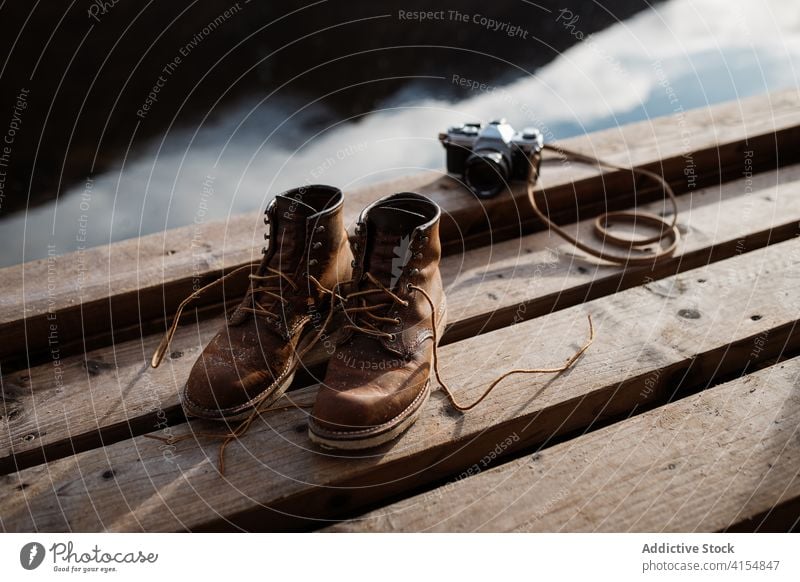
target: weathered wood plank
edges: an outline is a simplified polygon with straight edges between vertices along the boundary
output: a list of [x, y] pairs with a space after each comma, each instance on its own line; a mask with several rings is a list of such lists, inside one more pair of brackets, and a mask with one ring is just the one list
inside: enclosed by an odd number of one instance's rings
[[[222, 270], [259, 257], [262, 229], [260, 212], [233, 218], [225, 223], [203, 223], [104, 247], [0, 270], [0, 332], [7, 341], [0, 345], [0, 362], [17, 370], [49, 357], [52, 324], [57, 325], [57, 338], [61, 356], [128, 338], [163, 327], [163, 320], [192, 289], [217, 277]], [[797, 160], [800, 155], [795, 145], [800, 139], [800, 96], [793, 90], [687, 112], [680, 118], [661, 118], [563, 141], [563, 145], [617, 162], [661, 171], [679, 192], [686, 192], [690, 186], [717, 183], [722, 179], [741, 176], [746, 167], [754, 171], [778, 167]], [[501, 196], [480, 205], [452, 180], [432, 172], [347, 193], [347, 215], [351, 220], [366, 203], [388, 192], [413, 189], [433, 197], [444, 209], [443, 237], [450, 253], [459, 253], [465, 248], [520, 235], [520, 228], [535, 223], [520, 187], [510, 196]], [[559, 222], [572, 222], [577, 212], [583, 218], [612, 207], [627, 207], [633, 203], [631, 176], [621, 172], [601, 172], [574, 164], [554, 164], [546, 167], [538, 191], [540, 196], [547, 193], [547, 206]], [[197, 305], [218, 305], [223, 295], [209, 292]], [[244, 279], [227, 287], [228, 294], [236, 295], [244, 290]], [[642, 182], [639, 189], [640, 200], [655, 188]], [[27, 345], [27, 354], [19, 354], [20, 345]]]
[[[293, 409], [266, 416], [228, 452], [226, 477], [216, 471], [216, 443], [187, 441], [165, 451], [161, 443], [141, 437], [1, 477], [0, 506], [5, 528], [17, 530], [164, 530], [218, 528], [279, 529], [320, 526], [419, 487], [447, 480], [493, 453], [501, 441], [509, 443], [496, 456], [506, 455], [663, 401], [679, 390], [706, 386], [711, 379], [742, 371], [753, 363], [800, 349], [800, 334], [795, 333], [800, 297], [800, 239], [795, 239], [646, 285], [442, 348], [443, 372], [464, 400], [475, 397], [500, 369], [559, 363], [583, 340], [586, 313], [594, 315], [598, 340], [571, 371], [556, 378], [512, 377], [477, 409], [466, 415], [453, 414], [439, 394], [433, 398], [414, 427], [395, 445], [361, 456], [337, 456], [314, 449], [306, 439], [306, 410]], [[209, 425], [196, 421], [171, 429], [176, 434], [209, 429]], [[304, 403], [313, 399], [313, 387], [294, 392], [293, 398]]]
[[[467, 251], [462, 257], [445, 257], [442, 267], [452, 321], [443, 343], [449, 343], [623, 289], [790, 238], [800, 233], [800, 165], [702, 190], [680, 200], [685, 241], [676, 257], [651, 268], [624, 269], [572, 259], [569, 245], [544, 231], [489, 247]], [[0, 474], [140, 434], [168, 422], [174, 423], [182, 419], [177, 400], [178, 391], [198, 353], [223, 321], [219, 317], [183, 327], [174, 341], [170, 366], [148, 371], [148, 359], [161, 337], [145, 337], [63, 360], [62, 365], [45, 364], [1, 378], [7, 406], [0, 414], [7, 428], [0, 436]], [[591, 220], [578, 225], [583, 237], [590, 239]]]
[[[448, 328], [447, 341], [455, 341], [624, 289], [656, 280], [683, 271], [789, 239], [800, 234], [800, 165], [784, 168], [701, 190], [679, 199], [680, 218], [678, 226], [682, 233], [682, 243], [673, 258], [648, 267], [622, 269], [616, 266], [603, 264], [583, 255], [553, 233], [541, 232], [469, 251], [457, 260], [445, 260], [442, 266], [443, 277], [447, 283], [449, 311], [457, 316], [457, 323]], [[593, 238], [593, 220], [585, 220], [575, 225], [575, 232], [582, 240], [598, 242]], [[639, 208], [654, 213], [660, 210], [660, 203], [652, 203]]]
[[800, 441], [797, 434], [800, 418], [800, 358], [795, 358], [667, 405], [483, 472], [479, 462], [474, 475], [329, 528], [334, 531], [381, 531], [719, 531], [750, 521], [753, 530], [770, 526], [759, 518], [775, 507], [800, 498]]

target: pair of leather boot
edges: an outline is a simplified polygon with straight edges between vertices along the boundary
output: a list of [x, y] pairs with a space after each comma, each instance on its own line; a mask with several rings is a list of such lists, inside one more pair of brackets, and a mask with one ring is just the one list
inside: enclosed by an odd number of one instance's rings
[[[337, 188], [310, 185], [280, 194], [268, 206], [265, 221], [270, 227], [269, 244], [259, 265], [250, 274], [250, 285], [247, 294], [196, 362], [181, 395], [182, 406], [190, 416], [231, 422], [259, 413], [283, 395], [299, 366], [311, 366], [328, 360], [328, 367], [309, 420], [309, 439], [327, 448], [360, 449], [377, 446], [394, 439], [413, 424], [429, 396], [434, 346], [444, 328], [446, 307], [440, 272], [439, 207], [426, 197], [412, 193], [393, 194], [372, 204], [362, 212], [350, 240], [343, 221], [343, 195]], [[158, 366], [171, 336], [169, 332], [152, 362]]]

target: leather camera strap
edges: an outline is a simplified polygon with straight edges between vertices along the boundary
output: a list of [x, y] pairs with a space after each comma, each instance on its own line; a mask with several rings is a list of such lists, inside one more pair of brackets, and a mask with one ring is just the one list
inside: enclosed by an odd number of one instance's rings
[[[660, 184], [663, 189], [665, 198], [672, 204], [672, 219], [668, 221], [660, 216], [648, 212], [622, 211], [605, 212], [596, 218], [594, 226], [595, 232], [603, 242], [628, 251], [628, 256], [616, 255], [594, 247], [580, 241], [552, 221], [546, 213], [540, 209], [536, 201], [534, 188], [538, 175], [532, 168], [527, 181], [527, 194], [533, 211], [550, 229], [577, 248], [593, 256], [618, 265], [647, 265], [671, 256], [680, 241], [680, 233], [677, 226], [678, 214], [677, 200], [673, 190], [664, 178], [657, 173], [644, 169], [621, 166], [584, 154], [546, 143], [543, 148], [556, 153], [564, 159], [599, 167], [631, 172], [648, 178]], [[628, 238], [616, 235], [609, 231], [609, 225], [615, 223], [644, 224], [657, 228], [659, 233], [649, 238]], [[643, 248], [655, 244], [659, 245], [666, 239], [670, 240], [669, 245], [654, 252], [646, 252]]]

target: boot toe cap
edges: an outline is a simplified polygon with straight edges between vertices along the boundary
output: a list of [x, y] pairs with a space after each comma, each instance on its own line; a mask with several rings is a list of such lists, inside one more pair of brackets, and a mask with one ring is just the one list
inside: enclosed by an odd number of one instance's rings
[[398, 422], [424, 391], [427, 381], [414, 384], [388, 394], [381, 387], [372, 384], [354, 389], [339, 390], [325, 386], [321, 387], [312, 413], [311, 424], [312, 430], [333, 434], [352, 434], [378, 432], [385, 428], [390, 428], [394, 423]]
[[275, 376], [267, 366], [254, 371], [236, 365], [234, 359], [201, 357], [197, 360], [190, 373], [182, 394], [182, 404], [188, 414], [205, 418], [218, 418], [239, 412], [252, 404], [253, 399], [271, 388], [276, 382]]

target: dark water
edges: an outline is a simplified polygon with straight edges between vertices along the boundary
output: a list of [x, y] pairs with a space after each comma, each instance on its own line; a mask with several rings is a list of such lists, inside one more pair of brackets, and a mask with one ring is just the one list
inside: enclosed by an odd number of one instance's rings
[[[443, 152], [435, 136], [449, 124], [504, 116], [514, 125], [537, 125], [552, 140], [797, 85], [800, 60], [800, 13], [794, 0], [739, 2], [671, 0], [596, 33], [559, 54], [555, 59], [528, 75], [521, 72], [493, 76], [470, 65], [462, 68], [454, 55], [448, 68], [423, 80], [408, 80], [368, 107], [341, 108], [328, 100], [242, 95], [212, 113], [172, 127], [114, 156], [101, 173], [62, 185], [58, 198], [17, 213], [0, 214], [0, 266], [44, 257], [52, 247], [59, 253], [137, 236], [199, 221], [216, 220], [263, 207], [275, 193], [302, 183], [331, 183], [346, 189], [418, 171], [443, 168]], [[553, 11], [541, 13], [559, 33], [573, 39], [586, 35], [586, 21]]]

